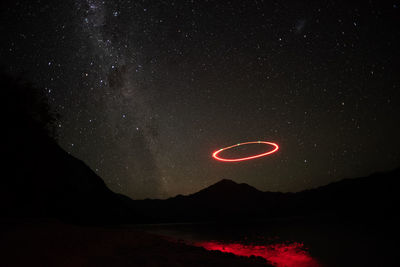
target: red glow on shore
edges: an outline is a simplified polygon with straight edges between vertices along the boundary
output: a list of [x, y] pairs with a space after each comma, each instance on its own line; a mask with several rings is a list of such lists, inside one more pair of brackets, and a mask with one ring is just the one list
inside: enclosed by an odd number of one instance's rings
[[[248, 142], [240, 143], [230, 146], [220, 149], [216, 151], [212, 154], [212, 157], [217, 160], [227, 162], [235, 162], [249, 160], [269, 155], [276, 152], [279, 148], [279, 147], [276, 143], [263, 141], [251, 141], [253, 142]], [[259, 154], [252, 156], [232, 159], [222, 158], [217, 155], [223, 151], [236, 147], [241, 146], [247, 144], [265, 144], [270, 145], [274, 147], [274, 149], [265, 153]]]
[[232, 243], [228, 244], [216, 242], [196, 242], [194, 245], [210, 250], [215, 250], [227, 253], [231, 253], [240, 256], [244, 256], [248, 257], [253, 256], [258, 256], [264, 258], [271, 264], [278, 267], [313, 267], [320, 266], [315, 259], [313, 259], [305, 249], [303, 243], [279, 244], [273, 244], [264, 246], [260, 245], [245, 245], [237, 243]]

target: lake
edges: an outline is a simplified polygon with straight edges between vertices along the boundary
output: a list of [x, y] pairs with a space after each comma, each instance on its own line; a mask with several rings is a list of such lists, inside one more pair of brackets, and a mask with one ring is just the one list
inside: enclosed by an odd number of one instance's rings
[[367, 219], [357, 220], [321, 218], [315, 219], [298, 219], [293, 219], [262, 221], [247, 223], [228, 224], [218, 223], [176, 224], [141, 225], [135, 227], [145, 231], [162, 235], [193, 245], [202, 247], [209, 250], [217, 250], [243, 256], [259, 256], [265, 258], [274, 266], [281, 267], [346, 266], [398, 266], [396, 256], [399, 248], [397, 231], [398, 225], [398, 220], [387, 220], [383, 222], [378, 220], [371, 222]]

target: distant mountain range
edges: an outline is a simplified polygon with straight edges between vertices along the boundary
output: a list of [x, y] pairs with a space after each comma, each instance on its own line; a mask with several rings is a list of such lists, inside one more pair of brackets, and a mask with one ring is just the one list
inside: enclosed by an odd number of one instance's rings
[[296, 193], [262, 192], [244, 183], [238, 184], [230, 180], [223, 180], [194, 194], [186, 196], [179, 196], [165, 200], [134, 200], [133, 211], [141, 222], [176, 222], [233, 220], [238, 221], [244, 220], [277, 218], [297, 216], [311, 216], [326, 215], [355, 217], [360, 216], [397, 216], [400, 199], [399, 188], [400, 168], [390, 172], [382, 173], [377, 173], [367, 177], [347, 179], [317, 188]]

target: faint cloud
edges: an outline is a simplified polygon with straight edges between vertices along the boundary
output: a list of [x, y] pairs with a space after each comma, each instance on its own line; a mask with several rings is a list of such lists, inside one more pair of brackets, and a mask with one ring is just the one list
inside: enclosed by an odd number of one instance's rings
[[306, 25], [306, 21], [305, 19], [301, 19], [297, 21], [295, 25], [295, 33], [298, 34], [302, 33]]

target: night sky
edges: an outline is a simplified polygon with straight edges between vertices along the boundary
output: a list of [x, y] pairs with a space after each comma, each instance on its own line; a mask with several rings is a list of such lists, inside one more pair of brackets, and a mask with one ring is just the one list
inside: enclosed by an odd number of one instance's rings
[[[400, 26], [400, 1], [394, 1], [273, 1], [132, 1], [67, 0], [63, 1], [8, 1], [1, 4], [1, 26], [0, 64], [4, 71], [21, 76], [44, 90], [54, 111], [60, 115], [57, 124], [59, 144], [68, 152], [82, 160], [100, 176], [111, 189], [134, 198], [162, 198], [195, 192], [224, 178], [247, 183], [263, 191], [298, 191], [319, 186], [348, 177], [362, 176], [400, 166]], [[278, 152], [266, 157], [238, 163], [219, 162], [211, 158], [212, 151], [237, 143], [258, 140], [277, 142], [281, 148]], [[224, 152], [224, 156], [231, 157], [261, 152], [271, 147], [260, 145], [252, 145]]]

